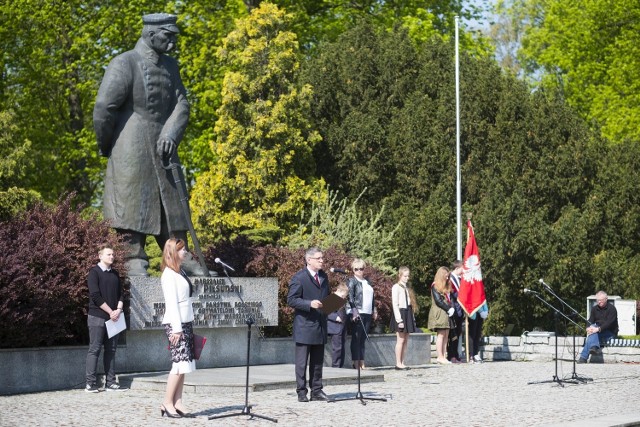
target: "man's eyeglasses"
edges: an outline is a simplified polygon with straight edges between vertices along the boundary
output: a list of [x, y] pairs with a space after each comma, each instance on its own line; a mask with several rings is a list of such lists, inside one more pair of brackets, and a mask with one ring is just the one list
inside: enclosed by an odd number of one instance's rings
[[357, 267], [352, 270], [356, 271], [364, 271], [364, 267]]
[[318, 260], [323, 260], [323, 257], [313, 257], [309, 259]]

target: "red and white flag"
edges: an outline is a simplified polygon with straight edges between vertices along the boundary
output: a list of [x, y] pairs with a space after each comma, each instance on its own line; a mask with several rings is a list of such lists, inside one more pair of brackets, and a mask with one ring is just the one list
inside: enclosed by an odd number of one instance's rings
[[467, 224], [468, 230], [468, 237], [463, 260], [463, 271], [461, 277], [459, 294], [458, 295], [458, 301], [466, 313], [470, 316], [474, 314], [486, 301], [485, 291], [483, 281], [481, 270], [479, 253], [472, 225], [469, 220]]

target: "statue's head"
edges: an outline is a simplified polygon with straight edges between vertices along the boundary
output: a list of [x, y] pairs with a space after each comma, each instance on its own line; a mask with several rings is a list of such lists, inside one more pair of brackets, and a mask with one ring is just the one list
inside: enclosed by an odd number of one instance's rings
[[143, 16], [143, 24], [142, 37], [149, 46], [154, 49], [157, 53], [161, 54], [169, 52], [175, 48], [177, 40], [177, 36], [179, 30], [176, 24], [178, 18], [174, 15], [163, 13], [157, 13], [153, 14], [148, 14]]

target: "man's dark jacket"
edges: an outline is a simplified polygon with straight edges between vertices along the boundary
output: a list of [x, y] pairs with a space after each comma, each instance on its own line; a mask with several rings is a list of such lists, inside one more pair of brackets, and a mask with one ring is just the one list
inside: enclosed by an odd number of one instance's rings
[[603, 309], [597, 304], [592, 307], [589, 318], [589, 324], [596, 324], [600, 327], [602, 331], [608, 330], [612, 332], [614, 336], [617, 336], [619, 327], [618, 326], [618, 319], [616, 307], [610, 302], [608, 302]]
[[310, 345], [318, 345], [327, 343], [327, 318], [321, 311], [311, 308], [311, 300], [317, 300], [321, 301], [329, 295], [328, 277], [321, 269], [318, 273], [320, 283], [319, 287], [307, 268], [304, 268], [296, 273], [291, 280], [289, 284], [288, 300], [288, 305], [295, 309], [293, 325], [293, 338], [296, 343]]

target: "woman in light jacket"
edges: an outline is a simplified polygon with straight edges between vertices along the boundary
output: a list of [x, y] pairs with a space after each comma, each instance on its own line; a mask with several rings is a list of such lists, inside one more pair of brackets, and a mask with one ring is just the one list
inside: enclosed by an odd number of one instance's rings
[[169, 239], [164, 246], [161, 268], [162, 273], [161, 282], [165, 303], [165, 311], [162, 323], [169, 341], [171, 353], [172, 367], [168, 377], [164, 401], [161, 407], [161, 415], [173, 418], [188, 416], [182, 404], [182, 396], [185, 374], [195, 371], [193, 324], [194, 316], [191, 299], [193, 287], [189, 279], [180, 267], [187, 253], [185, 242], [180, 239]]
[[411, 369], [404, 364], [408, 344], [409, 334], [416, 331], [415, 321], [412, 304], [413, 299], [407, 285], [409, 278], [409, 268], [404, 266], [399, 268], [398, 273], [398, 282], [392, 288], [392, 298], [393, 316], [391, 320], [390, 328], [392, 332], [396, 332], [397, 340], [395, 349], [396, 363], [395, 370], [406, 370]]
[[440, 267], [436, 273], [431, 289], [432, 297], [432, 302], [428, 318], [428, 328], [433, 331], [437, 331], [436, 341], [437, 363], [442, 364], [448, 364], [452, 363], [446, 358], [446, 349], [448, 338], [449, 330], [455, 327], [453, 317], [454, 309], [450, 294], [451, 290], [451, 284], [449, 280], [449, 270], [445, 267]]
[[348, 312], [351, 316], [352, 328], [351, 353], [353, 366], [354, 368], [366, 369], [364, 362], [365, 346], [365, 340], [370, 327], [371, 321], [377, 319], [377, 311], [375, 307], [374, 290], [372, 286], [364, 276], [364, 270], [366, 266], [365, 261], [356, 257], [351, 264], [354, 276], [349, 279], [348, 284]]

